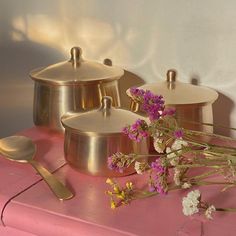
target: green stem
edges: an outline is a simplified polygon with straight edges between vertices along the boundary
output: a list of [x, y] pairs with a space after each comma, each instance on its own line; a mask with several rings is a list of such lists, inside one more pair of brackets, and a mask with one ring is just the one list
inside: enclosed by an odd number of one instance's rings
[[200, 185], [198, 186], [203, 185], [236, 185], [236, 184], [225, 182], [221, 182], [207, 181], [199, 181], [201, 182], [191, 183], [194, 185]]
[[178, 119], [176, 120], [180, 121], [193, 124], [198, 124], [207, 126], [218, 127], [226, 129], [228, 129], [236, 131], [236, 128], [223, 126], [222, 125], [218, 125], [210, 123], [202, 122], [191, 121], [182, 119]]
[[218, 170], [212, 170], [206, 173], [200, 174], [202, 175], [195, 176], [191, 178], [189, 178], [190, 182], [192, 180], [196, 180], [203, 179], [210, 176], [215, 174], [218, 173]]
[[[208, 165], [204, 164], [206, 165], [200, 164], [180, 164], [182, 165], [178, 165], [175, 167], [182, 168], [192, 168], [199, 167], [203, 167], [218, 168], [216, 169], [223, 168], [221, 167], [225, 165], [218, 166], [220, 165]], [[225, 166], [227, 166], [226, 164]]]
[[234, 139], [232, 138], [217, 134], [204, 132], [200, 131], [185, 129], [183, 129], [187, 132], [195, 135], [206, 136], [210, 136], [223, 139], [230, 141], [234, 141]]
[[216, 211], [221, 211], [232, 212], [236, 212], [236, 208], [216, 208]]

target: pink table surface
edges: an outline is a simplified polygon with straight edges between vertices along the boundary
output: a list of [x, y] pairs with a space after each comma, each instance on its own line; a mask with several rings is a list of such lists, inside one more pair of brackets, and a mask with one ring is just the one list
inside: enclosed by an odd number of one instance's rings
[[[9, 201], [17, 195], [26, 190], [36, 183], [42, 179], [33, 168], [29, 165], [15, 162], [4, 159], [0, 154], [0, 175], [1, 179], [0, 184], [0, 209], [3, 213], [4, 208]], [[20, 132], [15, 135], [23, 135], [29, 137], [34, 141], [37, 146], [37, 152], [36, 150], [35, 160], [37, 160], [45, 167], [52, 172], [63, 166], [65, 163], [63, 152], [63, 135], [59, 133], [52, 132], [46, 129], [34, 127]]]
[[[56, 169], [55, 175], [70, 188], [76, 195], [73, 199], [62, 202], [58, 201], [43, 181], [39, 181], [27, 187], [25, 191], [21, 191], [17, 194], [9, 199], [2, 212], [2, 220], [4, 224], [2, 228], [10, 230], [8, 235], [23, 235], [27, 236], [31, 235], [54, 236], [66, 235], [70, 236], [79, 235], [150, 235], [178, 235], [182, 236], [189, 235], [222, 235], [230, 236], [236, 235], [236, 213], [216, 213], [214, 219], [209, 221], [200, 216], [188, 217], [183, 215], [181, 201], [188, 191], [174, 191], [165, 196], [157, 196], [146, 199], [133, 201], [130, 205], [124, 206], [111, 211], [108, 199], [104, 192], [109, 189], [105, 182], [106, 178], [88, 176], [77, 172], [67, 165], [61, 167]], [[201, 188], [205, 200], [221, 207], [236, 207], [236, 189], [232, 189], [226, 192], [219, 194], [220, 186], [210, 186]], [[51, 145], [50, 149], [46, 148], [46, 142], [39, 142], [38, 147], [42, 153], [47, 149], [48, 151], [38, 159], [54, 161], [55, 156], [60, 157], [63, 153], [62, 143], [63, 137], [56, 136], [53, 140], [56, 143]], [[127, 179], [131, 180], [138, 186], [143, 186], [144, 182], [143, 177], [138, 175], [130, 176], [117, 179], [124, 183]], [[34, 137], [42, 135], [45, 139], [48, 134], [38, 129], [33, 128], [23, 133], [28, 136]], [[14, 162], [14, 168], [10, 165], [6, 167], [5, 173], [24, 167]], [[23, 181], [17, 184], [26, 183]], [[17, 234], [15, 230], [20, 230]]]

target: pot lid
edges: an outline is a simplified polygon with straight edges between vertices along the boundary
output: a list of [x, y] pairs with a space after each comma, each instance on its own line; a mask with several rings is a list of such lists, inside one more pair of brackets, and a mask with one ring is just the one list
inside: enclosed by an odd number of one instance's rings
[[[162, 81], [154, 83], [148, 84], [143, 85], [139, 87], [140, 89], [149, 90], [155, 94], [164, 96], [163, 97], [166, 105], [179, 105], [194, 104], [203, 105], [209, 103], [213, 103], [218, 97], [218, 93], [214, 90], [207, 87], [189, 84], [190, 83], [184, 83], [176, 80], [176, 71], [174, 70], [168, 70], [167, 72], [167, 76], [166, 81]], [[130, 91], [128, 89], [127, 94], [127, 95], [131, 97]]]
[[120, 134], [125, 126], [132, 124], [138, 119], [145, 119], [144, 117], [130, 111], [116, 108], [112, 107], [112, 98], [109, 96], [103, 96], [101, 103], [101, 107], [97, 110], [90, 111], [85, 113], [68, 113], [63, 116], [61, 120], [64, 127], [77, 133], [82, 133], [90, 135], [103, 135], [116, 134]]
[[82, 57], [82, 52], [81, 48], [77, 47], [73, 47], [71, 50], [71, 59], [68, 61], [61, 62], [47, 67], [34, 70], [30, 72], [30, 75], [33, 80], [49, 83], [57, 84], [61, 85], [78, 83], [82, 83], [96, 81], [110, 80], [119, 79], [124, 73], [123, 69], [106, 64], [104, 64], [93, 61], [84, 60]]

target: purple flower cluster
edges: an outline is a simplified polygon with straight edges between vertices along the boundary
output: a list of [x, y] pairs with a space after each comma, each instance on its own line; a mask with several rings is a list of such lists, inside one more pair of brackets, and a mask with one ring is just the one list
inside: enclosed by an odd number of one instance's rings
[[151, 121], [159, 119], [165, 107], [164, 106], [164, 101], [162, 96], [152, 94], [150, 91], [146, 91], [143, 97], [143, 103], [141, 107], [141, 109], [147, 113]]
[[173, 134], [174, 134], [174, 137], [178, 139], [183, 138], [184, 134], [183, 130], [181, 129], [177, 129], [179, 130], [175, 130]]
[[138, 98], [142, 98], [144, 96], [145, 92], [145, 90], [136, 88], [137, 87], [132, 87], [131, 89], [130, 87], [130, 92], [133, 97]]
[[156, 161], [152, 162], [151, 165], [151, 172], [149, 184], [149, 191], [153, 192], [155, 191], [161, 194], [165, 194], [167, 190], [167, 168], [162, 165], [161, 160], [159, 157]]
[[162, 166], [160, 158], [156, 159], [153, 163], [152, 161], [151, 166], [152, 170], [153, 170], [159, 175], [161, 175], [165, 173], [165, 167]]
[[165, 108], [164, 103], [163, 97], [158, 95], [154, 95], [151, 91], [147, 90], [147, 91], [140, 89], [136, 88], [132, 88], [131, 87], [130, 92], [133, 97], [141, 102], [141, 110], [142, 110], [147, 113], [148, 116], [151, 121], [158, 119], [159, 119]]
[[133, 156], [131, 155], [124, 155], [123, 153], [119, 152], [118, 152], [114, 154], [113, 155], [108, 157], [107, 161], [107, 165], [109, 169], [122, 173], [123, 173], [124, 169], [128, 168], [129, 166], [133, 161]]
[[122, 173], [123, 173], [123, 168], [117, 166], [117, 163], [114, 161], [112, 156], [109, 156], [107, 160], [107, 164], [109, 169], [112, 170]]
[[149, 133], [148, 132], [148, 126], [146, 122], [143, 120], [139, 119], [133, 124], [123, 128], [123, 133], [127, 135], [132, 140], [139, 142], [144, 138], [148, 137]]
[[176, 111], [176, 109], [174, 108], [165, 108], [165, 109], [162, 114], [162, 116], [171, 116], [175, 115]]

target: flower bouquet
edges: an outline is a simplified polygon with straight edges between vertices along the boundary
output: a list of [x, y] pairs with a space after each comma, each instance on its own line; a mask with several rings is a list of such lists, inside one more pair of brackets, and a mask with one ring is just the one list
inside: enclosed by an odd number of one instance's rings
[[[107, 179], [107, 183], [112, 188], [106, 192], [110, 197], [111, 208], [115, 208], [121, 205], [130, 203], [133, 200], [153, 196], [160, 194], [168, 194], [170, 191], [180, 189], [190, 189], [197, 186], [206, 185], [221, 185], [223, 191], [236, 186], [236, 148], [232, 147], [231, 138], [215, 134], [187, 129], [180, 127], [175, 116], [175, 110], [172, 108], [166, 108], [163, 97], [151, 93], [151, 92], [136, 88], [131, 88], [130, 91], [133, 99], [141, 105], [141, 109], [148, 115], [149, 122], [142, 120], [138, 120], [133, 124], [124, 127], [123, 132], [132, 140], [139, 142], [144, 138], [152, 138], [155, 152], [148, 155], [149, 160], [144, 159], [144, 156], [133, 153], [115, 153], [109, 157], [107, 162], [110, 169], [121, 172], [132, 165], [139, 175], [147, 173], [144, 177], [147, 183], [147, 189], [145, 190], [136, 188], [133, 183], [129, 181], [123, 186], [113, 179]], [[236, 211], [236, 209], [230, 208], [219, 208], [202, 200], [201, 192], [197, 189], [191, 191], [182, 199], [183, 213], [187, 216], [192, 215], [199, 212], [203, 212], [208, 219], [212, 219], [212, 213], [216, 211]], [[211, 138], [213, 142], [207, 142], [203, 141], [206, 136]], [[224, 145], [217, 144], [213, 139], [223, 141]], [[213, 176], [217, 176], [217, 181], [210, 180]], [[191, 171], [196, 169], [200, 171]]]

